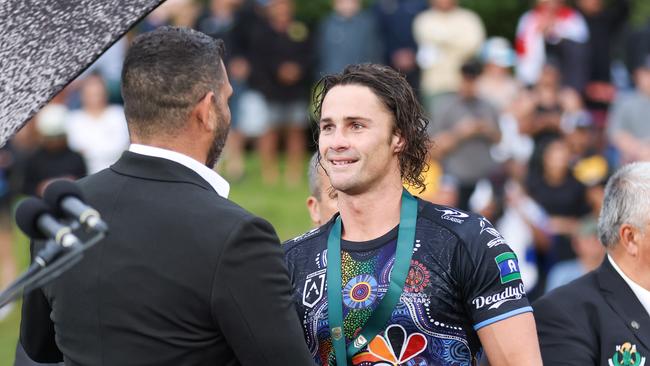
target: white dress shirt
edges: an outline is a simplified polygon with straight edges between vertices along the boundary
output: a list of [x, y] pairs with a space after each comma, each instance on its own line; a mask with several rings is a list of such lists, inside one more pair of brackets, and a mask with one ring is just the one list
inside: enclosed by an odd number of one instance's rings
[[129, 151], [138, 154], [161, 158], [176, 162], [192, 170], [198, 174], [211, 185], [216, 192], [222, 197], [227, 198], [229, 194], [230, 187], [228, 182], [216, 172], [194, 159], [186, 155], [173, 151], [161, 148], [139, 144], [131, 144], [129, 147]]
[[618, 266], [610, 255], [608, 255], [608, 259], [614, 268], [624, 280], [632, 290], [642, 305], [650, 316], [650, 290], [644, 288], [629, 278]]

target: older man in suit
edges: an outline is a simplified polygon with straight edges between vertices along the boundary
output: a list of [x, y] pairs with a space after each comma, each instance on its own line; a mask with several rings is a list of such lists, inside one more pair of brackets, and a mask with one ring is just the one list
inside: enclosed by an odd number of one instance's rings
[[554, 290], [534, 304], [535, 314], [543, 359], [545, 365], [616, 365], [639, 366], [649, 364], [650, 350], [650, 162], [631, 164], [623, 167], [610, 179], [606, 187], [604, 201], [599, 220], [599, 236], [607, 251], [607, 256], [599, 268], [567, 285]]
[[79, 182], [89, 203], [103, 214], [112, 231], [104, 241], [87, 252], [84, 260], [51, 284], [25, 297], [20, 341], [30, 357], [41, 362], [65, 361], [66, 365], [310, 365], [311, 361], [291, 299], [291, 287], [277, 236], [269, 224], [226, 199], [230, 187], [212, 168], [225, 142], [229, 127], [230, 113], [227, 102], [232, 91], [223, 64], [221, 43], [202, 33], [182, 28], [165, 27], [139, 36], [133, 43], [125, 59], [122, 77], [126, 116], [132, 144], [116, 164]]

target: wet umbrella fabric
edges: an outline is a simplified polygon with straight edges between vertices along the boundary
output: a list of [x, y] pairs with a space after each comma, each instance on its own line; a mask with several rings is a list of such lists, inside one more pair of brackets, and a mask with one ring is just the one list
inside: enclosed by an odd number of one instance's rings
[[134, 24], [161, 3], [163, 0], [0, 0], [0, 148], [28, 120], [55, 95], [94, 61]]

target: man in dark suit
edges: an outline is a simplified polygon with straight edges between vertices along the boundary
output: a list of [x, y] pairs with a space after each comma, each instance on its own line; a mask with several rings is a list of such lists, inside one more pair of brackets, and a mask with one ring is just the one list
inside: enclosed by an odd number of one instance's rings
[[618, 365], [641, 366], [650, 362], [650, 162], [631, 164], [623, 167], [611, 178], [606, 187], [604, 201], [599, 220], [599, 236], [607, 251], [607, 256], [600, 268], [576, 280], [549, 293], [534, 304], [535, 316], [544, 365]]
[[310, 365], [311, 361], [291, 299], [291, 288], [278, 239], [271, 225], [227, 200], [229, 185], [211, 169], [220, 153], [229, 129], [230, 113], [227, 102], [232, 91], [222, 62], [223, 48], [221, 43], [202, 33], [182, 28], [165, 27], [137, 37], [125, 58], [122, 79], [122, 92], [132, 145], [114, 166], [79, 181], [88, 203], [100, 211], [110, 227], [109, 237], [88, 251], [82, 261], [51, 284], [24, 297], [21, 342], [30, 357], [39, 362], [65, 361], [66, 365], [284, 365]]

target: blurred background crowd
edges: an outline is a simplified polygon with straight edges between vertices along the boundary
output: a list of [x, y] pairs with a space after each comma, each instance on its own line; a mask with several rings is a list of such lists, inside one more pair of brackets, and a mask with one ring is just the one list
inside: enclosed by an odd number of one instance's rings
[[[306, 161], [314, 147], [309, 98], [314, 82], [323, 74], [341, 71], [348, 64], [364, 62], [385, 63], [402, 72], [417, 92], [430, 117], [429, 133], [433, 142], [425, 191], [417, 194], [434, 202], [481, 213], [493, 222], [519, 257], [524, 282], [532, 299], [600, 265], [605, 252], [595, 233], [606, 178], [623, 163], [650, 159], [650, 9], [650, 4], [640, 0], [492, 0], [461, 1], [453, 0], [304, 0], [168, 0], [114, 45], [99, 60], [43, 109], [0, 152], [0, 286], [5, 287], [18, 271], [13, 261], [10, 207], [20, 195], [39, 195], [49, 180], [60, 177], [79, 178], [110, 166], [130, 144], [120, 98], [120, 67], [130, 40], [137, 34], [165, 24], [188, 26], [225, 41], [227, 70], [235, 92], [231, 100], [232, 130], [218, 169], [235, 187], [258, 173], [262, 187], [305, 187]], [[257, 159], [255, 173], [246, 168], [249, 159]]]

